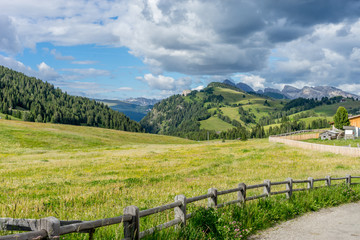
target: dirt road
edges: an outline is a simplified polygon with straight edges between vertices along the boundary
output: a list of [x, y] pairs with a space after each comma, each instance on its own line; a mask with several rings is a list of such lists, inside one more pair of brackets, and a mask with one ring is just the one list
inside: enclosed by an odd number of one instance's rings
[[285, 222], [274, 227], [258, 233], [248, 239], [255, 240], [298, 240], [302, 239], [307, 240], [336, 240], [345, 240], [360, 239], [360, 203], [353, 203], [326, 209], [323, 209], [317, 212], [307, 214], [298, 218]]

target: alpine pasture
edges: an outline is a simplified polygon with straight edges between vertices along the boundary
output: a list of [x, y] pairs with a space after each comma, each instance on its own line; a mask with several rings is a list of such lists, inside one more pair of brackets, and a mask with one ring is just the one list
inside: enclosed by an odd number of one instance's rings
[[[177, 194], [183, 194], [188, 197], [204, 194], [213, 186], [220, 190], [232, 188], [242, 181], [248, 184], [260, 183], [265, 179], [279, 181], [289, 177], [296, 179], [303, 179], [309, 176], [313, 177], [356, 175], [360, 165], [358, 158], [344, 156], [328, 153], [321, 153], [288, 147], [282, 144], [269, 143], [267, 139], [257, 139], [245, 141], [221, 141], [199, 142], [173, 137], [140, 133], [134, 133], [98, 128], [53, 124], [35, 123], [0, 119], [0, 216], [15, 218], [40, 218], [52, 216], [62, 220], [91, 220], [122, 215], [124, 206], [137, 205], [141, 210], [172, 202]], [[122, 227], [113, 226], [99, 229], [96, 233], [96, 237], [121, 238]], [[152, 226], [157, 221], [156, 217], [152, 217], [143, 222], [141, 227]], [[64, 238], [86, 238], [86, 234], [73, 234]], [[158, 218], [167, 218], [166, 214], [174, 215], [171, 211]]]

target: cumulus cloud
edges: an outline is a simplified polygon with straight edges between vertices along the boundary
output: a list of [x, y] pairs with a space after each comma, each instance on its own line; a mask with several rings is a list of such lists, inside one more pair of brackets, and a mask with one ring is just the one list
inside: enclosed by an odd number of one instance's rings
[[41, 62], [38, 66], [37, 64], [38, 71], [37, 76], [41, 79], [45, 81], [55, 81], [62, 78], [60, 74], [53, 68], [48, 65], [44, 62]]
[[193, 90], [199, 91], [204, 89], [206, 87], [202, 85], [199, 86], [194, 88], [190, 89]]
[[[110, 1], [104, 0], [70, 0], [65, 2], [61, 0], [41, 1], [14, 0], [2, 5], [2, 12], [8, 16], [0, 18], [0, 51], [16, 52], [23, 47], [33, 47], [39, 42], [51, 42], [56, 45], [70, 46], [82, 44], [92, 44], [112, 46], [124, 46], [130, 49], [130, 53], [142, 59], [151, 69], [153, 76], [143, 76], [143, 80], [155, 89], [172, 90], [188, 87], [190, 81], [182, 78], [175, 79], [163, 76], [164, 72], [175, 72], [195, 76], [224, 76], [244, 72], [267, 80], [262, 82], [252, 77], [250, 82], [255, 81], [259, 86], [301, 82], [337, 84], [342, 83], [351, 83], [358, 75], [360, 27], [360, 1], [344, 0], [291, 1], [287, 0], [270, 1], [256, 0], [216, 0], [212, 1], [190, 0], [173, 1], [157, 0]], [[69, 61], [71, 56], [57, 55]], [[74, 61], [73, 64], [85, 64], [85, 61]], [[100, 76], [106, 73], [94, 72]], [[279, 59], [273, 62], [272, 57]]]
[[343, 84], [341, 87], [342, 90], [352, 93], [356, 94], [360, 96], [360, 84], [356, 83], [352, 84]]
[[178, 78], [180, 79], [175, 79], [171, 77], [160, 75], [155, 75], [148, 73], [150, 74], [145, 74], [144, 77], [138, 77], [138, 79], [148, 84], [153, 89], [169, 91], [180, 90], [189, 89], [191, 84], [192, 84], [192, 80], [188, 77]]
[[252, 75], [241, 74], [234, 76], [238, 78], [242, 81], [241, 82], [245, 83], [249, 85], [255, 90], [264, 89], [264, 84], [266, 80], [266, 79], [263, 78], [259, 76], [255, 75]]
[[13, 58], [0, 55], [0, 65], [5, 66], [14, 70], [17, 71], [21, 72], [27, 75], [34, 76], [36, 75], [35, 71], [33, 71], [30, 67], [26, 66], [21, 62], [16, 60]]
[[[357, 80], [360, 72], [360, 68], [359, 64], [360, 58], [360, 45], [358, 40], [360, 37], [360, 19], [351, 23], [323, 24], [317, 25], [314, 31], [296, 40], [284, 44], [273, 53], [276, 60], [272, 61], [271, 66], [257, 73], [265, 78], [270, 82], [277, 84], [293, 84], [294, 86], [300, 82], [310, 86], [323, 85], [330, 85], [341, 88], [343, 85], [350, 84]], [[347, 26], [347, 34], [345, 37], [337, 32]]]
[[21, 48], [21, 45], [14, 25], [13, 24], [12, 20], [7, 16], [0, 15], [0, 30], [1, 28], [0, 35], [0, 51], [6, 52], [12, 54], [19, 52]]

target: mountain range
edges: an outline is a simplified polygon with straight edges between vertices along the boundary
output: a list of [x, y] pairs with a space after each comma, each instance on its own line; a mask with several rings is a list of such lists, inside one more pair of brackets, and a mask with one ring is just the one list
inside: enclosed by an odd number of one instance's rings
[[160, 99], [150, 99], [142, 97], [137, 97], [139, 98], [129, 98], [124, 100], [123, 102], [127, 102], [128, 103], [137, 105], [141, 106], [145, 106], [154, 105], [162, 100]]
[[298, 98], [315, 99], [320, 99], [323, 97], [327, 97], [329, 98], [339, 96], [343, 97], [348, 98], [360, 99], [360, 96], [342, 90], [331, 86], [320, 86], [312, 87], [306, 86], [301, 89], [288, 85], [285, 85], [281, 91], [277, 89], [271, 88], [265, 88], [264, 90], [260, 90], [256, 91], [246, 84], [241, 82], [235, 84], [235, 83], [227, 79], [223, 81], [223, 83], [237, 88], [244, 91], [249, 93], [252, 92], [260, 94], [271, 97], [277, 99], [294, 99]]
[[319, 99], [323, 97], [327, 97], [329, 98], [333, 97], [340, 96], [347, 98], [352, 98], [359, 99], [360, 97], [357, 95], [343, 91], [343, 90], [334, 87], [328, 86], [320, 86], [312, 87], [306, 86], [301, 89], [296, 88], [292, 86], [287, 85], [286, 84], [281, 92], [285, 95], [291, 99], [301, 98], [305, 98], [309, 99], [313, 98], [315, 99]]

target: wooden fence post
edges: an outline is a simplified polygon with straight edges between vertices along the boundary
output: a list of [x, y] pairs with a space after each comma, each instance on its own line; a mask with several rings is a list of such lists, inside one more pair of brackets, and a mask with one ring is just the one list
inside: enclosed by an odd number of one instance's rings
[[240, 200], [240, 205], [245, 204], [246, 198], [246, 184], [244, 183], [240, 183], [238, 186], [240, 189], [238, 193], [238, 200]]
[[265, 195], [266, 193], [268, 198], [269, 197], [271, 196], [271, 181], [269, 180], [264, 180], [264, 183], [268, 185], [264, 186], [263, 191]]
[[175, 215], [175, 219], [181, 219], [181, 224], [176, 226], [177, 227], [182, 227], [186, 226], [186, 214], [187, 216], [186, 209], [186, 197], [183, 195], [179, 195], [175, 196], [175, 202], [178, 201], [180, 201], [182, 205], [178, 207], [175, 207], [174, 210]]
[[326, 176], [325, 179], [326, 177], [325, 184], [327, 186], [331, 186], [331, 176]]
[[287, 191], [286, 196], [288, 199], [291, 198], [293, 190], [293, 180], [294, 179], [290, 178], [285, 179], [289, 182], [286, 184], [286, 190], [288, 190], [288, 193]]
[[351, 184], [351, 175], [346, 175], [346, 183], [349, 187]]
[[208, 198], [208, 207], [217, 207], [217, 189], [215, 188], [211, 188], [208, 190], [208, 194], [212, 194], [212, 196]]
[[48, 218], [43, 218], [39, 220], [40, 223], [38, 228], [40, 229], [38, 230], [46, 230], [48, 235], [48, 239], [52, 240], [55, 239], [59, 239], [60, 237], [60, 220], [54, 217], [46, 217]]
[[314, 181], [313, 177], [309, 177], [308, 180], [311, 182], [308, 182], [308, 189], [313, 189], [314, 185]]
[[93, 240], [94, 238], [95, 229], [93, 229], [89, 231], [89, 240]]
[[124, 238], [129, 238], [132, 240], [138, 240], [140, 239], [140, 235], [139, 230], [140, 232], [139, 219], [139, 208], [135, 206], [129, 206], [124, 209], [124, 215], [128, 215], [132, 217], [133, 218], [129, 221], [124, 221], [123, 225], [124, 227]]

